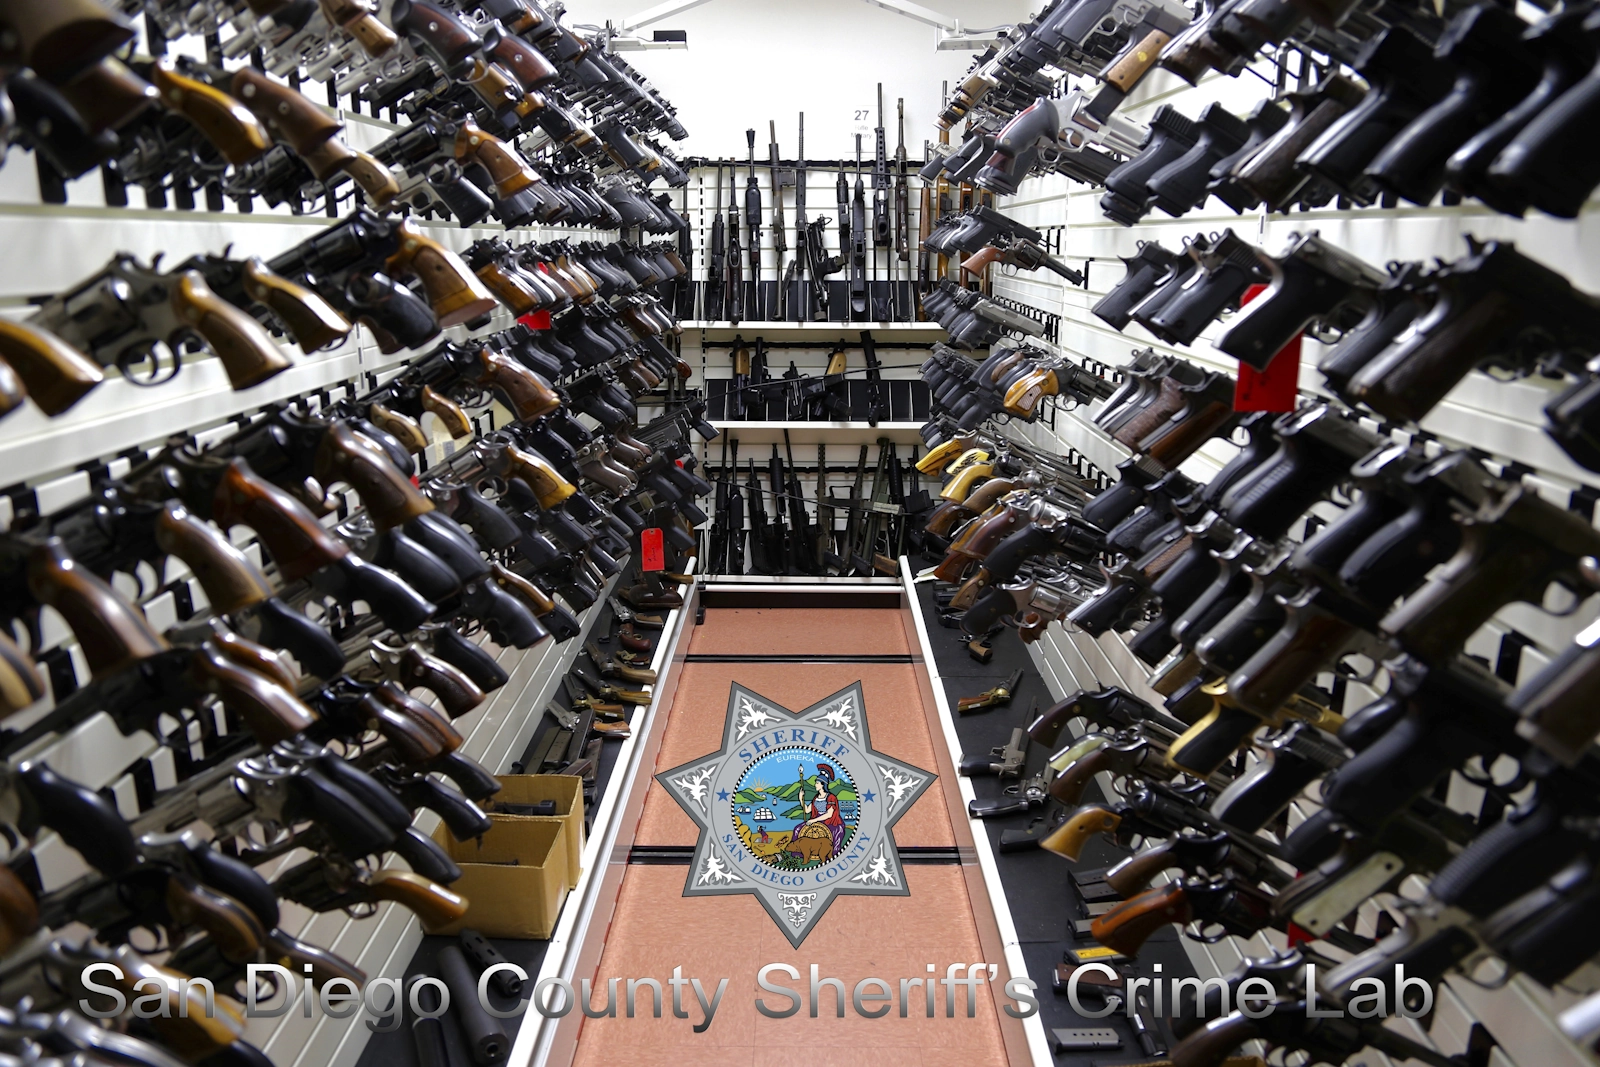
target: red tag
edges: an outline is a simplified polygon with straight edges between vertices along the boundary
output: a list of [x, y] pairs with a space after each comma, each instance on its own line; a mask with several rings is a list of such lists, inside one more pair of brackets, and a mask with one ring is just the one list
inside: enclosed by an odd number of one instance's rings
[[641, 571], [664, 571], [664, 553], [663, 532], [661, 528], [645, 528], [640, 534], [641, 554]]
[[551, 317], [549, 311], [536, 311], [524, 315], [518, 318], [518, 322], [532, 330], [547, 330], [552, 328]]
[[[1258, 371], [1243, 362], [1239, 364], [1233, 408], [1239, 412], [1290, 412], [1296, 405], [1302, 337], [1298, 334], [1272, 357], [1265, 371]], [[1246, 291], [1242, 302], [1247, 304], [1268, 287], [1264, 285], [1253, 285]]]
[[1291, 921], [1287, 927], [1288, 946], [1291, 950], [1299, 945], [1315, 941], [1318, 937]]

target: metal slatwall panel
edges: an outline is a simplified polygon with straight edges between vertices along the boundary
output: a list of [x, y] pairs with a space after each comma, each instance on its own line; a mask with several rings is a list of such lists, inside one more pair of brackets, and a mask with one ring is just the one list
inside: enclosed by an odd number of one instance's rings
[[[1228, 228], [1275, 254], [1291, 233], [1309, 229], [1377, 265], [1396, 259], [1458, 258], [1466, 252], [1465, 236], [1514, 240], [1519, 250], [1563, 273], [1580, 289], [1600, 293], [1600, 213], [1594, 201], [1575, 222], [1531, 216], [1525, 221], [1499, 216], [1472, 202], [1452, 207], [1323, 209], [1267, 217], [1258, 211], [1236, 216], [1214, 199], [1179, 220], [1155, 212], [1132, 229], [1104, 219], [1098, 208], [1099, 191], [1054, 176], [1031, 179], [1000, 208], [1028, 226], [1066, 226], [1060, 258], [1076, 268], [1089, 261], [1087, 287], [1075, 287], [1046, 272], [999, 277], [995, 292], [1063, 316], [1062, 347], [1069, 353], [1120, 366], [1134, 351], [1150, 346], [1232, 373], [1236, 365], [1208, 345], [1227, 323], [1213, 324], [1191, 348], [1177, 348], [1158, 342], [1135, 324], [1118, 334], [1088, 311], [1125, 273], [1116, 257], [1134, 255], [1140, 241], [1158, 240], [1176, 252], [1184, 236]], [[1480, 448], [1499, 464], [1514, 461], [1533, 469], [1529, 481], [1548, 500], [1592, 514], [1592, 507], [1573, 500], [1574, 490], [1600, 485], [1600, 476], [1575, 465], [1544, 435], [1542, 409], [1561, 386], [1536, 378], [1507, 383], [1473, 372], [1421, 426], [1445, 447]], [[1490, 1061], [1500, 1067], [1597, 1064], [1600, 1058], [1564, 1039], [1554, 1027], [1553, 1015], [1579, 998], [1563, 990], [1552, 994], [1521, 977], [1493, 992], [1453, 976], [1442, 990], [1428, 1039], [1448, 1054], [1463, 1050], [1474, 1020], [1485, 1026], [1499, 1044]], [[1034, 659], [1057, 693], [1077, 686], [1141, 680], [1143, 669], [1113, 634], [1098, 642], [1055, 626], [1034, 647]], [[1593, 599], [1565, 618], [1525, 605], [1509, 606], [1469, 641], [1468, 652], [1495, 662], [1504, 636], [1513, 631], [1534, 642], [1520, 653], [1520, 674], [1526, 679], [1596, 613]], [[1160, 71], [1147, 80], [1125, 112], [1142, 121], [1165, 102], [1194, 118], [1210, 101], [1221, 101], [1241, 115], [1269, 90], [1262, 81], [1248, 75], [1233, 80], [1213, 73], [1193, 88]], [[1058, 414], [1054, 430], [1032, 425], [1015, 431], [1038, 442], [1076, 448], [1107, 472], [1126, 454], [1089, 423], [1092, 409]], [[1213, 442], [1185, 466], [1185, 473], [1203, 480], [1233, 453], [1232, 446]], [[1203, 974], [1203, 956], [1224, 972], [1238, 957], [1238, 947], [1227, 942], [1190, 949]], [[1322, 348], [1307, 339], [1300, 382], [1303, 394], [1324, 393], [1314, 366]], [[1476, 812], [1482, 792], [1455, 776], [1448, 796], [1452, 807]], [[1375, 691], [1352, 683], [1345, 710], [1359, 708]], [[1295, 803], [1290, 826], [1317, 809], [1314, 794]], [[1371, 934], [1379, 906], [1370, 903], [1362, 912], [1362, 933]], [[1349, 1062], [1379, 1067], [1387, 1058], [1368, 1050]], [[1258, 938], [1245, 951], [1265, 948]]]

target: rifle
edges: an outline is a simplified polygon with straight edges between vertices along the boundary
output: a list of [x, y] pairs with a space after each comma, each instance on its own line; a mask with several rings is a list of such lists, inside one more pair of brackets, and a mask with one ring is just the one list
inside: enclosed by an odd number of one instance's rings
[[713, 573], [728, 573], [725, 569], [727, 563], [729, 532], [727, 523], [729, 499], [728, 480], [728, 435], [723, 435], [722, 457], [716, 489], [714, 520], [708, 539], [708, 568]]
[[729, 421], [740, 421], [748, 419], [749, 415], [747, 400], [752, 367], [749, 348], [742, 342], [742, 337], [736, 337], [732, 353], [732, 376], [727, 396], [726, 417]]
[[753, 319], [765, 321], [766, 317], [761, 278], [761, 239], [762, 215], [761, 195], [755, 172], [754, 153], [755, 129], [747, 129], [747, 140], [749, 147], [748, 177], [745, 195], [745, 217], [748, 230], [752, 297], [749, 313]]
[[752, 458], [749, 462], [746, 487], [750, 495], [750, 560], [752, 573], [770, 575], [775, 573], [775, 557], [770, 553], [771, 537], [768, 528], [768, 520], [762, 496], [762, 491], [755, 472], [754, 463]]
[[835, 552], [835, 508], [831, 495], [826, 489], [827, 469], [826, 465], [825, 444], [818, 443], [817, 522], [815, 541], [815, 561], [816, 573], [831, 576], [844, 572], [845, 563]]
[[895, 514], [897, 509], [888, 503], [890, 487], [887, 470], [890, 454], [890, 441], [886, 438], [878, 438], [878, 460], [860, 542], [851, 546], [851, 562], [860, 576], [871, 576], [877, 573], [893, 573], [896, 565], [877, 553], [877, 544], [885, 517]]
[[817, 574], [815, 546], [818, 540], [818, 527], [809, 521], [798, 471], [795, 466], [787, 428], [784, 432], [785, 451], [788, 463], [787, 491], [791, 533], [790, 547], [795, 571], [801, 574]]
[[863, 486], [867, 460], [868, 446], [863, 444], [860, 448], [854, 481], [850, 490], [846, 535], [843, 547], [845, 570], [855, 567], [854, 553], [856, 544], [863, 525]]
[[768, 555], [778, 573], [787, 574], [801, 573], [796, 566], [792, 552], [794, 540], [803, 536], [804, 522], [792, 533], [785, 529], [782, 503], [786, 497], [783, 461], [774, 442], [769, 462], [768, 478], [773, 500], [773, 511], [769, 526], [771, 537]]
[[868, 411], [869, 425], [876, 427], [880, 421], [888, 419], [890, 413], [888, 401], [881, 373], [881, 366], [876, 351], [875, 344], [870, 331], [861, 331], [861, 337], [863, 350], [866, 362]]
[[724, 315], [727, 281], [726, 228], [722, 210], [722, 167], [720, 161], [716, 169], [715, 208], [711, 229], [709, 255], [710, 259], [706, 288], [704, 313], [708, 321], [720, 320]]
[[788, 287], [783, 275], [783, 262], [787, 247], [787, 228], [784, 221], [781, 187], [788, 183], [782, 180], [779, 165], [779, 152], [776, 140], [775, 121], [769, 119], [769, 166], [773, 213], [772, 218], [773, 244], [775, 255], [775, 272], [778, 278], [776, 306], [768, 318], [778, 321], [787, 321]]
[[672, 299], [669, 305], [678, 320], [693, 320], [696, 316], [695, 286], [692, 279], [693, 233], [687, 221], [689, 217], [688, 190], [685, 184], [683, 191], [683, 209], [681, 213], [684, 224], [679, 227], [677, 237], [677, 255], [683, 266], [682, 273], [672, 281]]
[[894, 193], [894, 226], [895, 238], [894, 245], [898, 259], [902, 262], [909, 262], [910, 257], [909, 242], [909, 200], [907, 176], [907, 154], [904, 141], [904, 100], [900, 97], [897, 101], [898, 121], [898, 141], [894, 158], [897, 169]]
[[878, 258], [876, 249], [890, 247], [893, 242], [892, 220], [889, 203], [890, 185], [887, 157], [882, 83], [878, 83], [878, 124], [875, 130], [875, 154], [871, 183], [873, 191], [873, 304], [872, 317], [880, 322], [892, 319], [892, 289], [893, 259], [889, 261], [889, 278], [883, 297], [878, 294], [877, 266]]
[[861, 169], [861, 136], [856, 134], [856, 174], [852, 199], [850, 205], [850, 245], [849, 249], [851, 318], [856, 321], [864, 320], [868, 313], [868, 294], [865, 276], [866, 258], [866, 215], [865, 192]]
[[[807, 219], [807, 169], [804, 151], [804, 113], [799, 113], [797, 157], [795, 172], [795, 236], [797, 276], [801, 286], [799, 307], [793, 310], [794, 321], [826, 320], [828, 300], [825, 281], [817, 269], [825, 251], [821, 245], [821, 218], [815, 235], [811, 231], [811, 225]], [[806, 288], [808, 275], [810, 288]]]
[[[936, 185], [936, 199], [933, 205], [937, 212], [926, 225], [933, 225], [951, 213], [952, 206], [950, 194], [950, 184], [947, 172], [941, 169], [938, 174]], [[936, 267], [926, 284], [925, 292], [937, 281], [945, 279], [948, 275], [948, 256], [942, 252], [938, 256]], [[938, 144], [947, 152], [949, 144], [949, 128], [941, 124], [938, 136]], [[949, 101], [948, 82], [943, 85], [943, 98]], [[929, 219], [930, 213], [924, 210], [924, 218]]]
[[727, 303], [729, 321], [736, 323], [745, 317], [745, 308], [743, 282], [743, 268], [739, 238], [738, 213], [735, 194], [736, 186], [736, 165], [730, 162], [729, 171], [729, 225], [727, 229], [728, 296]]
[[738, 441], [733, 438], [729, 483], [728, 506], [728, 574], [745, 574], [745, 510], [744, 501], [737, 477], [737, 463]]

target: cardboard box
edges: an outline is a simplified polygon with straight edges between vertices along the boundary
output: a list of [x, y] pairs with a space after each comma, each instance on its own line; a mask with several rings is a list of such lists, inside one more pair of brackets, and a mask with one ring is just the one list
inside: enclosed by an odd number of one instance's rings
[[553, 775], [497, 775], [502, 787], [489, 803], [531, 804], [546, 800], [554, 800], [557, 816], [503, 816], [509, 818], [523, 818], [560, 821], [565, 827], [568, 859], [568, 888], [576, 888], [581, 871], [581, 855], [585, 842], [583, 796], [583, 778], [575, 776]]
[[467, 927], [491, 937], [545, 939], [551, 936], [568, 889], [566, 827], [559, 819], [491, 816], [492, 828], [483, 836], [481, 845], [475, 840], [456, 842], [442, 824], [435, 833], [435, 839], [462, 868], [462, 877], [448, 887], [468, 899], [468, 911], [460, 922], [426, 932], [433, 934], [454, 934]]

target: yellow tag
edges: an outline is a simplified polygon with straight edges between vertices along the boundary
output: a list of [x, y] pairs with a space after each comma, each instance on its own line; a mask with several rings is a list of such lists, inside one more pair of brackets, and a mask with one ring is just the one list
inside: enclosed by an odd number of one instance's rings
[[1122, 955], [1115, 950], [1103, 946], [1077, 950], [1073, 953], [1081, 960], [1090, 960]]

